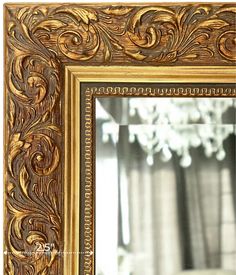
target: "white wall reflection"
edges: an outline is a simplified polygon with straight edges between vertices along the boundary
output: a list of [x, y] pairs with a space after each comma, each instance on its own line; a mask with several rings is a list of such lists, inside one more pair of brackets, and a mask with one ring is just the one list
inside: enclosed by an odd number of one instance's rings
[[[126, 98], [116, 103], [116, 98], [111, 99], [105, 98], [96, 103], [97, 130], [96, 151], [96, 275], [178, 275], [190, 271], [196, 271], [191, 275], [230, 274], [236, 274], [236, 187], [235, 164], [236, 149], [235, 132], [236, 124], [235, 103], [233, 99], [179, 99], [172, 100], [160, 99], [139, 99], [135, 102]], [[151, 110], [144, 110], [146, 105]], [[177, 118], [178, 114], [185, 119]], [[175, 113], [171, 115], [171, 107]]]

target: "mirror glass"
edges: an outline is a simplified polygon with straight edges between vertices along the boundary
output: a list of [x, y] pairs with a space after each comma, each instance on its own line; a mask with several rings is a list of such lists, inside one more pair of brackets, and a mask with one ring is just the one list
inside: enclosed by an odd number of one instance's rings
[[96, 275], [177, 275], [190, 273], [194, 275], [225, 275], [236, 274], [236, 175], [235, 171], [236, 145], [236, 100], [232, 98], [143, 98], [139, 97], [125, 98], [104, 97], [96, 99]]

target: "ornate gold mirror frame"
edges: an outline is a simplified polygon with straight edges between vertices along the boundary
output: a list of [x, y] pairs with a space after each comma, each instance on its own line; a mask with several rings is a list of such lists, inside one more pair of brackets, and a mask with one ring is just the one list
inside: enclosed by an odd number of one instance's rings
[[94, 250], [94, 188], [95, 184], [94, 153], [94, 130], [95, 98], [101, 96], [223, 96], [236, 97], [235, 88], [166, 89], [154, 92], [147, 89], [123, 89], [105, 88], [80, 91], [80, 84], [84, 82], [127, 82], [198, 83], [235, 83], [235, 68], [236, 54], [235, 45], [236, 33], [235, 24], [236, 4], [189, 4], [130, 4], [122, 5], [34, 4], [5, 4], [5, 182], [5, 274], [74, 274], [94, 274], [95, 255]]

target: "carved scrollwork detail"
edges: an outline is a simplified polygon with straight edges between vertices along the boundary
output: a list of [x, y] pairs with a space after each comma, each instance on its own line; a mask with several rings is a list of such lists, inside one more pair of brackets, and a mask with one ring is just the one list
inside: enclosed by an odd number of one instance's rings
[[55, 93], [55, 90], [59, 90], [56, 84], [58, 81], [59, 64], [55, 54], [44, 48], [40, 41], [31, 32], [31, 21], [36, 20], [36, 15], [43, 11], [40, 9], [29, 9], [23, 8], [18, 11], [16, 17], [13, 21], [9, 22], [8, 29], [8, 38], [9, 50], [13, 52], [12, 59], [9, 66], [9, 82], [8, 80], [9, 89], [19, 101], [25, 104], [38, 104], [42, 102], [48, 92]]
[[33, 172], [39, 176], [47, 176], [51, 174], [58, 166], [60, 158], [59, 150], [57, 146], [55, 145], [50, 137], [44, 134], [38, 134], [30, 137], [30, 141], [29, 139], [27, 139], [28, 143], [35, 145], [30, 147], [35, 149], [33, 150], [35, 151], [28, 150], [28, 155], [27, 156], [29, 160]]
[[[46, 182], [44, 187], [41, 182], [32, 184], [29, 173], [24, 165], [20, 168], [19, 181], [20, 190], [17, 190], [17, 185], [12, 185], [8, 192], [10, 198], [7, 202], [7, 207], [12, 218], [9, 223], [9, 229], [7, 237], [7, 241], [9, 245], [9, 260], [13, 258], [24, 263], [24, 268], [21, 270], [30, 270], [32, 271], [26, 274], [47, 274], [46, 271], [53, 263], [58, 255], [58, 235], [60, 231], [61, 221], [56, 200], [54, 196], [56, 195], [53, 190], [52, 185], [58, 184], [53, 180]], [[45, 261], [45, 256], [50, 259], [41, 270], [36, 270], [37, 263], [41, 260]], [[42, 223], [47, 229], [46, 233], [36, 227], [36, 223]], [[50, 243], [53, 244], [50, 250], [45, 253], [45, 246]], [[7, 273], [10, 274], [17, 274], [18, 265], [14, 268], [16, 273]], [[48, 233], [49, 231], [53, 232], [49, 237]], [[10, 265], [10, 271], [14, 266], [15, 265]]]
[[[73, 60], [82, 60], [82, 61], [91, 59], [96, 53], [99, 47], [99, 41], [95, 31], [91, 31], [89, 35], [86, 33], [81, 32], [77, 31], [66, 31], [59, 35], [58, 40], [58, 46], [61, 52], [67, 57]], [[93, 39], [94, 45], [88, 45], [90, 41], [90, 37], [88, 36], [93, 36], [94, 38]], [[84, 44], [88, 49], [86, 50]]]
[[74, 6], [69, 6], [67, 7], [63, 7], [55, 10], [54, 14], [57, 16], [64, 16], [69, 20], [67, 24], [69, 25], [73, 23], [75, 24], [76, 28], [74, 27], [70, 30], [65, 30], [59, 34], [57, 42], [58, 46], [60, 50], [64, 55], [70, 59], [75, 60], [79, 60], [83, 61], [88, 60], [94, 56], [97, 52], [99, 48], [100, 42], [98, 31], [95, 27], [94, 22], [98, 22], [97, 12], [90, 9], [86, 9]]
[[221, 34], [218, 40], [219, 53], [220, 53], [222, 57], [228, 60], [232, 61], [236, 61], [236, 31], [234, 30], [230, 30], [232, 31], [227, 31]]
[[[9, 92], [7, 95], [8, 126], [7, 169], [8, 173], [6, 179], [7, 189], [6, 209], [8, 214], [6, 238], [7, 259], [5, 270], [6, 274], [49, 274], [52, 264], [58, 265], [57, 260], [61, 245], [61, 199], [57, 196], [61, 189], [60, 151], [61, 117], [59, 94], [60, 94], [60, 81], [59, 68], [60, 64], [55, 53], [44, 47], [37, 37], [33, 35], [32, 30], [35, 21], [42, 20], [47, 13], [47, 9], [31, 7], [25, 7], [17, 10], [8, 22], [7, 29], [8, 61], [7, 73], [8, 77], [7, 86]], [[44, 250], [50, 243], [50, 250]]]
[[200, 5], [198, 6], [189, 8], [187, 7], [180, 8], [177, 12], [172, 9], [164, 7], [146, 7], [141, 9], [131, 17], [128, 26], [130, 40], [140, 49], [136, 52], [126, 51], [126, 53], [136, 59], [167, 63], [170, 62], [176, 62], [178, 59], [187, 60], [201, 59], [207, 57], [214, 57], [214, 49], [208, 46], [207, 42], [211, 37], [213, 31], [221, 30], [230, 25], [225, 19], [222, 19], [212, 12], [212, 7], [209, 5]]
[[[204, 62], [206, 57], [216, 61], [220, 62], [215, 54], [218, 50], [215, 46], [217, 45], [216, 40], [221, 36], [222, 32], [228, 32], [235, 24], [234, 20], [226, 15], [235, 14], [235, 8], [230, 7], [214, 8], [209, 4], [203, 5], [189, 5], [182, 7], [146, 6], [140, 8], [134, 7], [118, 7], [114, 6], [97, 9], [88, 8], [75, 5], [65, 5], [54, 10], [44, 20], [35, 23], [32, 31], [39, 40], [43, 42], [47, 40], [55, 40], [55, 51], [71, 60], [78, 61], [87, 61], [94, 58], [107, 62], [114, 60], [114, 55], [128, 62], [127, 57], [139, 61], [163, 64], [177, 62], [181, 63], [196, 62]], [[228, 54], [220, 54], [225, 61], [229, 60]], [[222, 39], [219, 44], [222, 49]]]
[[77, 5], [64, 5], [64, 6], [57, 8], [51, 12], [49, 17], [48, 17], [42, 22], [36, 22], [33, 29], [34, 34], [40, 41], [56, 40], [55, 51], [71, 60], [78, 61], [86, 61], [91, 59], [102, 53], [104, 60], [109, 62], [112, 58], [112, 52], [116, 50], [119, 51], [123, 51], [123, 46], [119, 42], [119, 38], [125, 34], [125, 25], [121, 26], [115, 24], [116, 17], [122, 16], [127, 17], [131, 9], [116, 8], [109, 9], [95, 10], [91, 8], [84, 8]]
[[[53, 140], [48, 136], [44, 134], [28, 134], [24, 140], [19, 133], [15, 133], [12, 138], [9, 149], [9, 161], [8, 165], [11, 177], [9, 177], [7, 206], [10, 216], [7, 242], [8, 240], [8, 251], [10, 258], [18, 259], [25, 267], [33, 270], [32, 274], [48, 274], [46, 273], [39, 273], [49, 268], [53, 263], [59, 252], [59, 242], [61, 226], [61, 219], [58, 207], [57, 192], [58, 182], [53, 179], [49, 180], [44, 177], [52, 175], [59, 163], [59, 152], [58, 147], [54, 145]], [[37, 266], [37, 262], [41, 260], [45, 263], [45, 255], [49, 260], [45, 267], [36, 272], [34, 265]], [[44, 248], [49, 243], [53, 245], [49, 253], [45, 253]], [[48, 229], [45, 232], [40, 230], [39, 223]], [[31, 178], [38, 182], [32, 182]], [[34, 173], [38, 177], [33, 176]], [[41, 248], [40, 252], [37, 248]]]

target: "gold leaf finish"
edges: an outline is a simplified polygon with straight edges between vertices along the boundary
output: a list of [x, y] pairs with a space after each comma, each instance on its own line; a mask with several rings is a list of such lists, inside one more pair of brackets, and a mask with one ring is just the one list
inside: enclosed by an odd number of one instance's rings
[[222, 34], [219, 38], [218, 40], [219, 52], [223, 58], [224, 58], [230, 61], [236, 61], [236, 30], [231, 30], [233, 31], [227, 31]]
[[[6, 99], [5, 164], [5, 250], [5, 274], [11, 275], [54, 274], [63, 274], [63, 259], [62, 255], [64, 244], [63, 228], [64, 216], [64, 196], [63, 167], [65, 158], [64, 145], [64, 92], [63, 88], [64, 74], [63, 64], [100, 66], [105, 65], [124, 66], [128, 65], [139, 66], [186, 66], [190, 65], [233, 66], [236, 60], [235, 43], [235, 20], [236, 6], [232, 4], [169, 4], [137, 5], [139, 4], [112, 5], [43, 4], [6, 4], [5, 9], [5, 59]], [[84, 225], [86, 249], [84, 257], [84, 275], [92, 274], [92, 259], [90, 253], [92, 248], [91, 223], [93, 195], [90, 191], [84, 197], [88, 218]], [[87, 109], [89, 120], [86, 125], [86, 138], [89, 149], [92, 142], [91, 114], [93, 94], [87, 93], [84, 97], [89, 98]], [[91, 153], [90, 148], [86, 153], [88, 173], [85, 180], [88, 185], [92, 186]], [[48, 245], [50, 249], [44, 253]]]
[[18, 180], [20, 180], [20, 184], [22, 191], [27, 198], [28, 196], [28, 187], [29, 179], [29, 175], [25, 167], [26, 166], [23, 166], [20, 171], [20, 176], [19, 174], [20, 179]]

